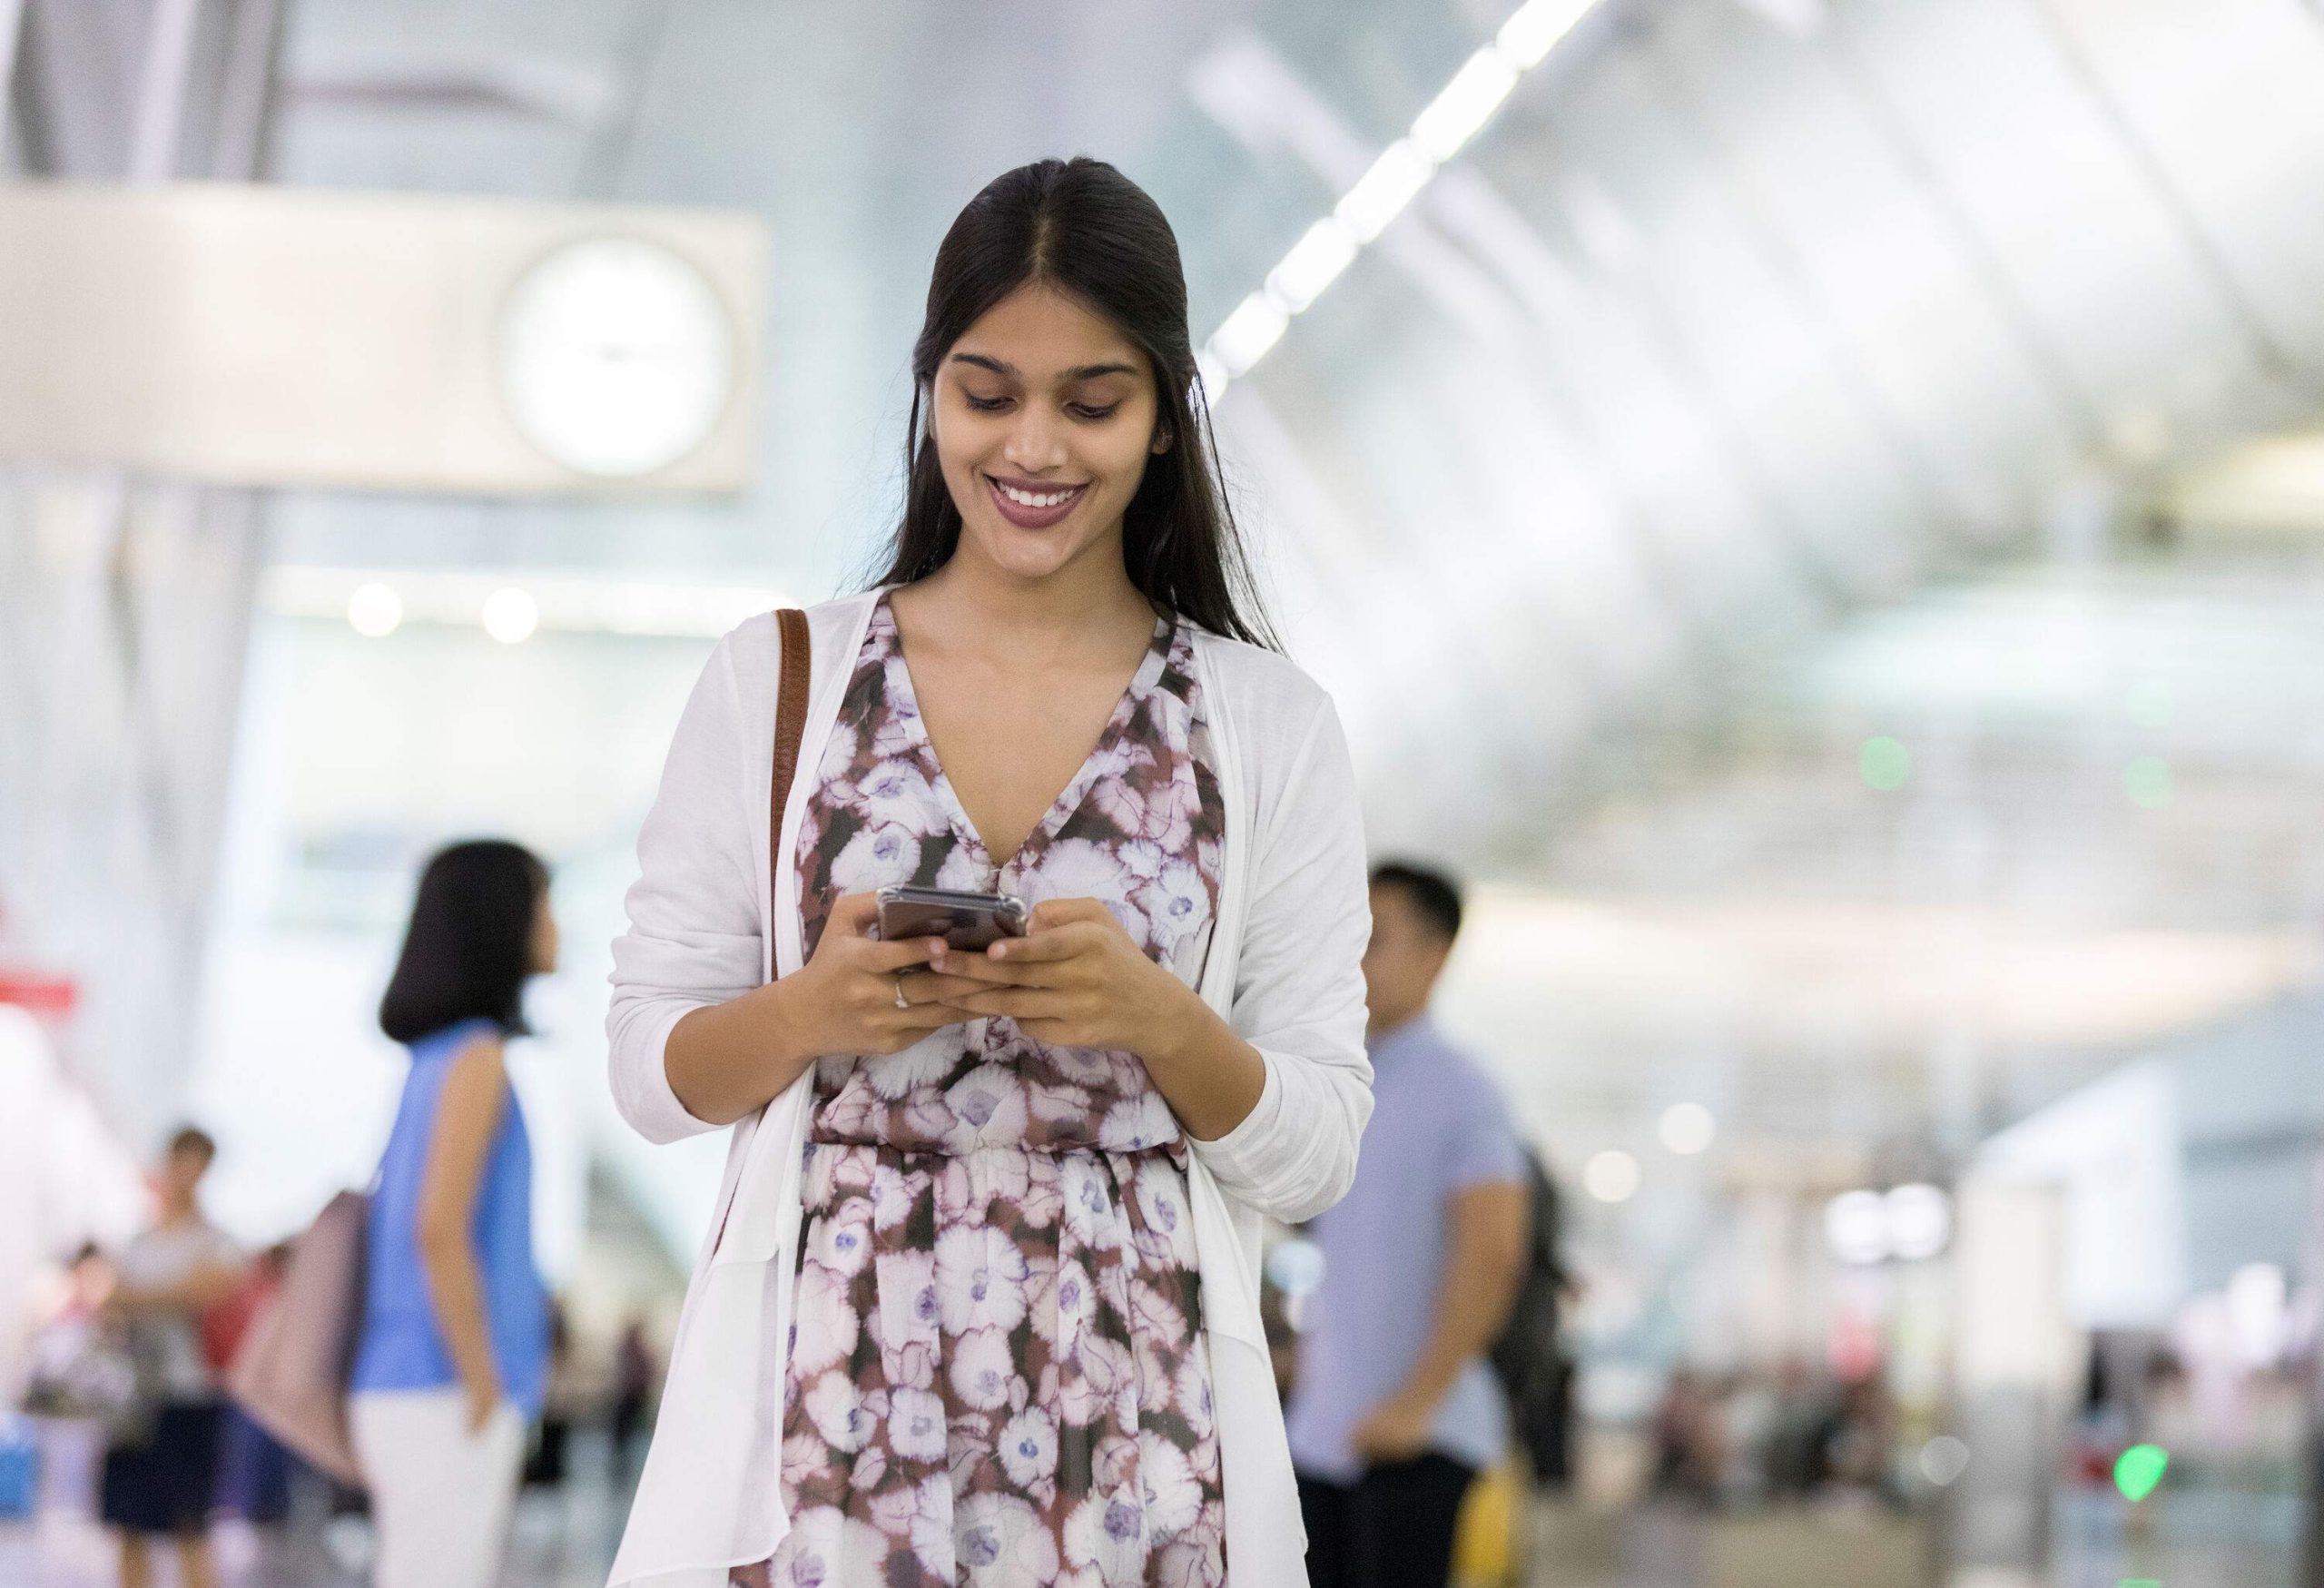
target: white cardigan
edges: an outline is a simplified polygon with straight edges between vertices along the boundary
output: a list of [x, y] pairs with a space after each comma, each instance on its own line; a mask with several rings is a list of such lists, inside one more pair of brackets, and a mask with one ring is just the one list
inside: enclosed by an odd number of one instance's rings
[[[1349, 1187], [1372, 1102], [1360, 960], [1369, 932], [1365, 856], [1352, 769], [1335, 712], [1321, 688], [1276, 654], [1197, 631], [1195, 652], [1226, 814], [1219, 906], [1199, 992], [1265, 1058], [1265, 1089], [1250, 1116], [1221, 1139], [1192, 1143], [1188, 1175], [1222, 1459], [1229, 1582], [1250, 1588], [1305, 1585], [1305, 1531], [1258, 1308], [1261, 1215], [1299, 1221], [1333, 1204]], [[638, 844], [642, 875], [627, 895], [629, 931], [616, 942], [609, 1025], [611, 1089], [624, 1117], [649, 1140], [665, 1142], [714, 1128], [687, 1113], [665, 1078], [667, 1033], [688, 1011], [734, 999], [803, 962], [803, 932], [794, 864], [781, 865], [771, 899], [767, 819], [780, 642], [772, 615], [750, 619], [720, 642], [687, 703]], [[811, 1101], [812, 1069], [758, 1114], [734, 1125], [718, 1203], [686, 1294], [654, 1439], [610, 1581], [661, 1588], [724, 1588], [729, 1566], [766, 1559], [788, 1528], [778, 1484], [783, 1382], [801, 1214], [800, 1166]], [[795, 780], [781, 826], [783, 853], [794, 852], [803, 813], [875, 603], [875, 592], [812, 608], [813, 684]]]

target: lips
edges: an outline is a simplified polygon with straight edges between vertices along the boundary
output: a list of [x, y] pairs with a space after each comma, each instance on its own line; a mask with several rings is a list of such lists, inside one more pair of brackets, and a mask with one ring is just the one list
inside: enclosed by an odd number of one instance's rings
[[1015, 478], [1005, 480], [989, 475], [984, 477], [989, 494], [997, 509], [1007, 521], [1020, 528], [1036, 529], [1049, 528], [1069, 516], [1088, 488], [1087, 483], [1070, 486]]

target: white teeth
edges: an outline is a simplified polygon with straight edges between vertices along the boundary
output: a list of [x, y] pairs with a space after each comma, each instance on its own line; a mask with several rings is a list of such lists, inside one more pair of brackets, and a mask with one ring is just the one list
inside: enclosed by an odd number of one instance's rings
[[1070, 499], [1075, 492], [1068, 491], [1049, 495], [1037, 495], [1020, 490], [995, 480], [996, 487], [1010, 500], [1023, 506], [1038, 508], [1050, 508], [1060, 505]]

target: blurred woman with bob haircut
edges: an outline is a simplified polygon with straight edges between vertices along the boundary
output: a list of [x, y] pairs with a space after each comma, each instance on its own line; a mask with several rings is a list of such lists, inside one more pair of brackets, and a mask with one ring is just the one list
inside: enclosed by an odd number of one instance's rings
[[505, 1041], [527, 1032], [522, 1008], [525, 982], [555, 968], [558, 945], [544, 863], [517, 843], [489, 840], [456, 843], [435, 854], [422, 873], [401, 952], [379, 1009], [382, 1031], [409, 1049], [411, 1064], [369, 1206], [365, 1307], [352, 1380], [351, 1432], [370, 1490], [378, 1541], [377, 1588], [487, 1588], [497, 1580], [528, 1424], [541, 1408], [549, 1316], [532, 1252], [531, 1156], [524, 1118], [507, 1080]]

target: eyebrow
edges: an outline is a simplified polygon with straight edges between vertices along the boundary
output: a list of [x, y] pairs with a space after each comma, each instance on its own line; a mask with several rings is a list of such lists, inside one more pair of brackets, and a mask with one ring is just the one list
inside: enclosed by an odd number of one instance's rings
[[[1117, 362], [1080, 366], [1065, 371], [1066, 379], [1077, 380], [1118, 374], [1137, 375], [1140, 371], [1132, 365]], [[1020, 371], [1007, 362], [980, 354], [956, 352], [950, 356], [952, 361], [967, 363], [1010, 379], [1020, 379]]]

